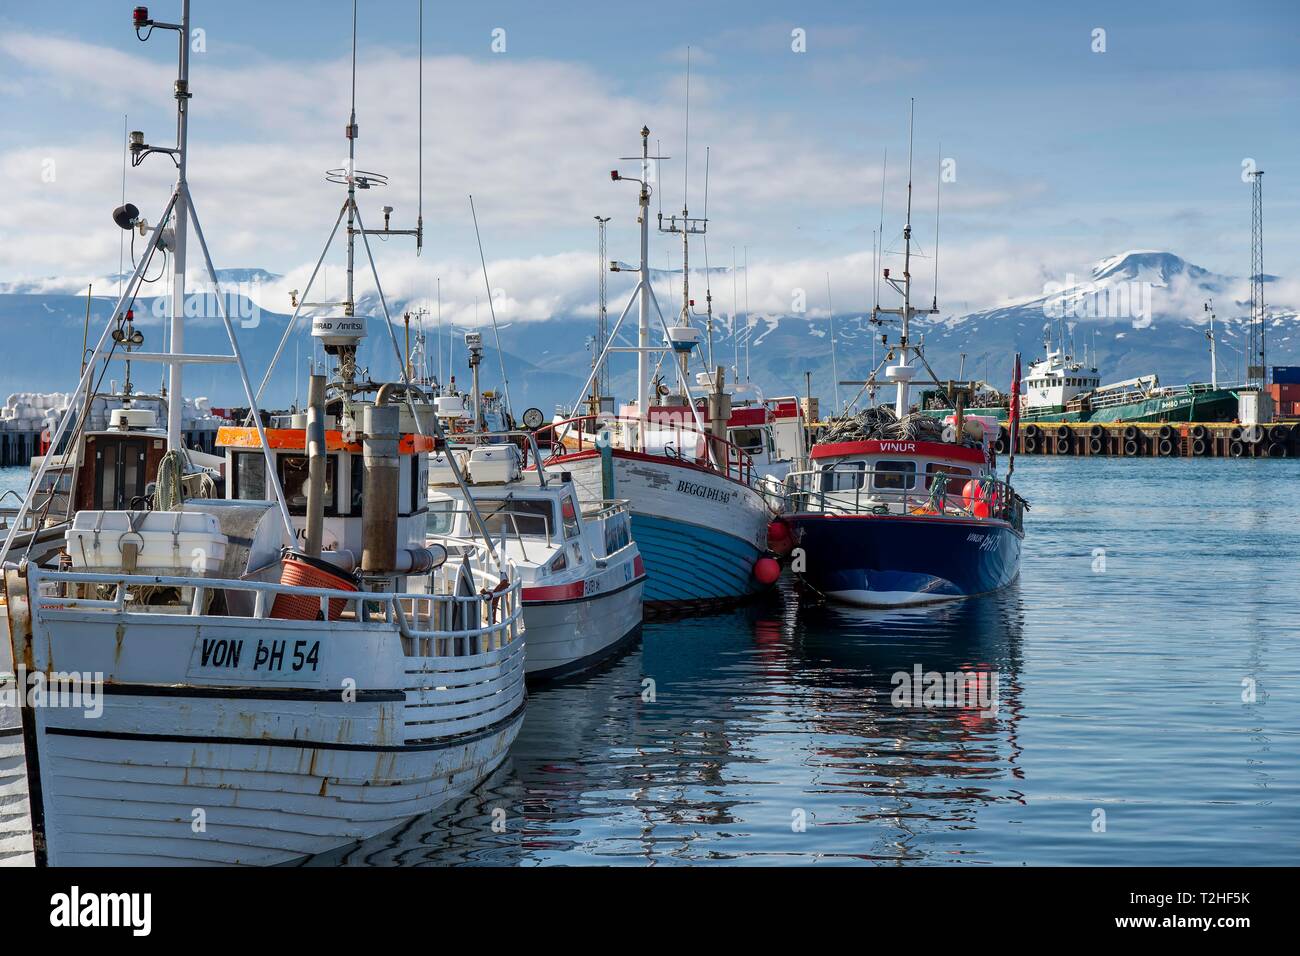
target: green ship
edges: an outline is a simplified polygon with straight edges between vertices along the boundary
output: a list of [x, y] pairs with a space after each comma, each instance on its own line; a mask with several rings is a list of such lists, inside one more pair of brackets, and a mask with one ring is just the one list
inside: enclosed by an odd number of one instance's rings
[[[1061, 351], [1048, 349], [1045, 358], [1031, 364], [1025, 377], [1025, 393], [1021, 400], [1021, 419], [1022, 423], [1041, 422], [1157, 423], [1184, 421], [1207, 422], [1232, 422], [1238, 417], [1238, 395], [1234, 388], [1204, 382], [1163, 388], [1154, 374], [1102, 386], [1096, 367], [1088, 368]], [[972, 407], [966, 409], [966, 414], [988, 416], [1006, 422], [1009, 412], [1009, 397], [998, 394], [991, 402], [984, 398], [989, 392], [976, 394]], [[942, 390], [934, 389], [922, 393], [922, 406], [926, 414], [942, 417], [952, 410]]]

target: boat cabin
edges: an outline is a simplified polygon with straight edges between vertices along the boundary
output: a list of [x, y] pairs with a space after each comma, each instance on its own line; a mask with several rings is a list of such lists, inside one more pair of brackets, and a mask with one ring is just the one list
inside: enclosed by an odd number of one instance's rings
[[527, 588], [578, 583], [592, 576], [631, 545], [631, 522], [625, 501], [580, 502], [574, 483], [565, 476], [536, 469], [524, 470], [521, 450], [514, 443], [498, 443], [439, 451], [430, 457], [430, 483], [427, 526], [428, 540], [448, 546], [477, 539], [476, 524], [462, 491], [455, 481], [447, 456], [455, 454], [468, 490], [490, 537], [515, 565]]
[[1073, 400], [1098, 388], [1100, 381], [1096, 368], [1087, 368], [1056, 350], [1048, 350], [1045, 358], [1030, 365], [1025, 380], [1024, 406], [1027, 413], [1041, 409], [1063, 409]]
[[[326, 465], [324, 515], [322, 548], [327, 551], [347, 551], [359, 556], [362, 550], [362, 504], [365, 496], [363, 451], [361, 441], [347, 442], [332, 416], [326, 415]], [[427, 508], [428, 454], [433, 448], [433, 438], [418, 434], [408, 412], [403, 409], [399, 452], [401, 463], [397, 506], [399, 547], [423, 548]], [[239, 501], [268, 501], [276, 499], [256, 427], [225, 426], [218, 431], [217, 445], [225, 450], [226, 498]], [[300, 544], [305, 540], [308, 474], [307, 430], [303, 427], [264, 429], [278, 480]]]
[[[67, 513], [69, 494], [72, 499], [72, 511], [116, 511], [139, 510], [155, 479], [167, 446], [166, 432], [158, 424], [154, 410], [128, 406], [111, 410], [108, 429], [86, 433], [75, 453], [67, 451], [32, 459], [32, 476], [38, 474], [45, 458], [51, 459], [33, 501], [33, 509], [43, 509], [52, 496], [48, 514], [61, 516]], [[220, 458], [192, 450], [187, 452], [192, 464], [216, 474], [221, 464]]]
[[[998, 435], [999, 423], [991, 417], [964, 416], [962, 441], [892, 440], [872, 439], [814, 445], [811, 453], [812, 471], [792, 475], [795, 493], [802, 492], [808, 505], [819, 505], [816, 510], [905, 514], [955, 514], [983, 516], [992, 515], [997, 481], [993, 445]], [[975, 508], [980, 498], [988, 500], [989, 512]], [[955, 428], [953, 415], [944, 420], [949, 429]]]

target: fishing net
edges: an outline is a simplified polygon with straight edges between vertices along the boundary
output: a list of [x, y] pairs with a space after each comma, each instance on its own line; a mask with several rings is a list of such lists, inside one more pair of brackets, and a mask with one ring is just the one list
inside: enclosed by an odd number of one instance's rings
[[900, 419], [891, 407], [883, 405], [866, 408], [856, 414], [831, 418], [818, 437], [818, 443], [825, 443], [878, 440], [943, 441], [944, 425], [938, 418], [918, 413], [912, 413]]

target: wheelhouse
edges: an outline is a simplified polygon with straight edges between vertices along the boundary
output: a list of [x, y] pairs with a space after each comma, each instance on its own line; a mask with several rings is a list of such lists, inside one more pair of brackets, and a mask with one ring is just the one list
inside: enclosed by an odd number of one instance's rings
[[[365, 492], [363, 447], [359, 441], [348, 442], [340, 430], [327, 427], [325, 433], [326, 459], [323, 548], [328, 551], [351, 551], [359, 555], [362, 547], [362, 514]], [[428, 510], [428, 454], [433, 448], [433, 438], [406, 431], [408, 414], [404, 414], [399, 453], [401, 460], [397, 509], [399, 545], [403, 547], [424, 547], [425, 523]], [[266, 501], [275, 499], [275, 490], [256, 428], [227, 426], [218, 430], [217, 445], [226, 451], [226, 498], [238, 501]], [[304, 538], [307, 509], [308, 450], [305, 427], [264, 429], [274, 467], [274, 481], [280, 485], [298, 537]]]

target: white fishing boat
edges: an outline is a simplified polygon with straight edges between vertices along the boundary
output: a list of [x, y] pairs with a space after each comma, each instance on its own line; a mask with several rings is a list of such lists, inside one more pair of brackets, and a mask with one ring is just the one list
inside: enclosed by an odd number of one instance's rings
[[[628, 352], [637, 355], [637, 397], [615, 414], [596, 413], [558, 421], [537, 429], [547, 471], [570, 474], [583, 502], [627, 499], [632, 517], [632, 533], [644, 559], [647, 575], [645, 601], [659, 610], [736, 602], [771, 584], [780, 568], [766, 554], [768, 525], [773, 515], [752, 458], [727, 437], [731, 398], [721, 387], [722, 369], [708, 374], [712, 385], [704, 412], [692, 393], [689, 360], [702, 335], [689, 321], [689, 292], [685, 282], [682, 322], [668, 327], [650, 284], [648, 231], [651, 179], [648, 147], [649, 129], [642, 127], [641, 178], [627, 177], [614, 170], [613, 179], [637, 182], [640, 249], [637, 285], [599, 354], [580, 393], [581, 402], [611, 354]], [[618, 330], [635, 303], [638, 307], [637, 346], [617, 345]], [[664, 231], [681, 233], [684, 237], [702, 232], [705, 220], [689, 218], [685, 209]], [[675, 376], [677, 392], [651, 377], [651, 356], [660, 354]], [[656, 312], [662, 339], [652, 344], [651, 309]]]
[[[639, 550], [631, 535], [631, 517], [625, 501], [581, 501], [569, 476], [524, 469], [525, 456], [537, 461], [536, 448], [528, 431], [475, 436], [432, 455], [429, 474], [428, 541], [453, 551], [482, 533], [497, 542], [498, 552], [508, 558], [522, 584], [522, 604], [528, 639], [525, 671], [531, 681], [571, 676], [601, 663], [632, 642], [640, 632], [645, 571]], [[465, 491], [460, 487], [451, 468], [451, 456], [465, 465]], [[480, 530], [467, 501], [472, 500], [483, 526]], [[531, 455], [519, 452], [521, 442]]]
[[[186, 237], [196, 238], [220, 308], [222, 297], [186, 176], [189, 2], [177, 24], [159, 22], [137, 7], [136, 30], [175, 32], [179, 41], [177, 147], [147, 147], [135, 133], [133, 155], [165, 152], [177, 162], [177, 182], [74, 394], [84, 396], [150, 261], [166, 247], [174, 259], [175, 296], [168, 353], [131, 359], [162, 361], [169, 369], [169, 394], [183, 395], [182, 369], [190, 363], [234, 363], [251, 410], [250, 427], [225, 429], [227, 499], [191, 498], [179, 482], [150, 510], [80, 508], [65, 534], [65, 550], [52, 568], [11, 553], [12, 531], [0, 553], [9, 641], [17, 678], [23, 772], [30, 804], [31, 856], [39, 865], [281, 864], [375, 836], [472, 789], [503, 761], [524, 714], [524, 640], [519, 578], [491, 547], [466, 542], [454, 555], [425, 545], [426, 459], [440, 427], [417, 406], [418, 385], [358, 381], [356, 357], [367, 323], [354, 313], [351, 273], [342, 315], [314, 317], [312, 332], [338, 364], [333, 383], [314, 373], [305, 428], [265, 429], [229, 316], [221, 310], [230, 356], [184, 353]], [[365, 176], [350, 161], [344, 175], [350, 264], [354, 239], [391, 230], [365, 230], [354, 194]], [[167, 455], [182, 453], [178, 422], [168, 418]], [[0, 796], [10, 787], [6, 748], [0, 758]], [[70, 424], [68, 412], [52, 441], [56, 447]], [[385, 306], [384, 325], [399, 350]], [[0, 724], [0, 746], [14, 735]], [[355, 107], [348, 137], [355, 144]]]

